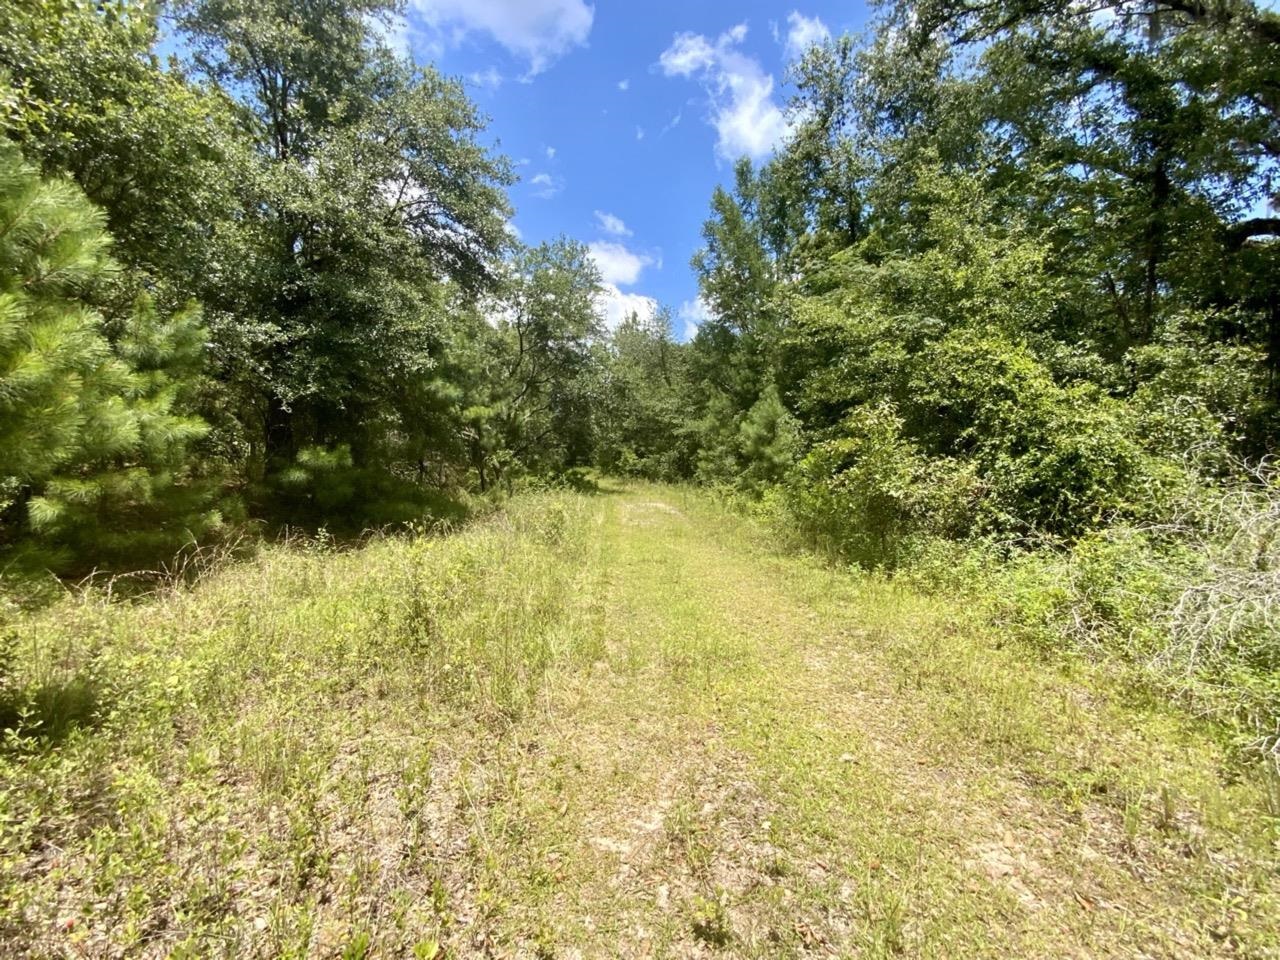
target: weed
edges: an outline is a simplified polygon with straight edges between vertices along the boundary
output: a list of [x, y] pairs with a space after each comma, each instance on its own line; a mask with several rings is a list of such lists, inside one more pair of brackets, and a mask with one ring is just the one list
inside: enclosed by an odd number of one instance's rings
[[713, 947], [722, 948], [729, 946], [733, 939], [732, 925], [726, 905], [723, 891], [717, 891], [712, 897], [696, 896], [693, 905], [692, 931], [695, 938], [699, 941]]

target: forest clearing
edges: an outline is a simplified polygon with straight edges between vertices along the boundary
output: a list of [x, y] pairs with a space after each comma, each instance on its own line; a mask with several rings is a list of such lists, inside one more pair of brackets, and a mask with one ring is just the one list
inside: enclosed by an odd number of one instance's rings
[[597, 495], [531, 494], [503, 513], [444, 538], [383, 538], [356, 549], [272, 547], [256, 559], [125, 607], [90, 589], [33, 618], [25, 634], [47, 673], [40, 704], [92, 711], [95, 721], [66, 732], [55, 753], [19, 742], [0, 759], [5, 954], [14, 956], [655, 957], [1271, 956], [1277, 948], [1277, 798], [1266, 778], [1239, 766], [1214, 729], [1142, 697], [1081, 661], [1041, 656], [983, 626], [963, 603], [777, 550], [756, 528], [694, 490], [606, 483]]
[[0, 960], [733, 957], [1280, 958], [1280, 0], [647, 0], [0, 0]]

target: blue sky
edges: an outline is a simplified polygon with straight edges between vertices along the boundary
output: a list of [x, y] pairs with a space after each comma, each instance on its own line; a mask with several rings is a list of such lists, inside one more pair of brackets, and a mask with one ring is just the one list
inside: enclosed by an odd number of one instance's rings
[[673, 308], [676, 335], [686, 339], [699, 315], [696, 280], [689, 265], [715, 184], [730, 181], [735, 157], [765, 158], [785, 131], [786, 65], [803, 45], [828, 34], [862, 30], [869, 15], [864, 4], [821, 0], [798, 5], [757, 1], [733, 3], [601, 0], [593, 5], [583, 0], [408, 0], [408, 14], [392, 38], [402, 50], [450, 75], [463, 78], [473, 99], [490, 119], [489, 138], [513, 162], [522, 181], [511, 190], [514, 227], [524, 241], [532, 244], [564, 234], [589, 243], [609, 289], [604, 307], [611, 321], [633, 308], [647, 313], [658, 301]]

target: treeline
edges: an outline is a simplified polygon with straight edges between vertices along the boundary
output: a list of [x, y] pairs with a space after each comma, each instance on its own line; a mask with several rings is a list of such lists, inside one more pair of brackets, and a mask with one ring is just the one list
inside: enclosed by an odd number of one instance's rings
[[1244, 3], [1198, 8], [1160, 2], [1095, 6], [936, 3], [891, 8], [869, 41], [838, 40], [811, 51], [796, 69], [795, 134], [776, 157], [759, 169], [740, 163], [733, 191], [717, 190], [696, 265], [709, 316], [688, 351], [617, 335], [615, 376], [625, 385], [637, 366], [650, 372], [630, 414], [621, 399], [611, 406], [628, 439], [615, 460], [656, 475], [688, 476], [757, 490], [786, 480], [803, 520], [834, 549], [868, 565], [896, 563], [915, 532], [1062, 539], [1126, 518], [1157, 518], [1188, 483], [1231, 476], [1274, 450], [1280, 377], [1280, 219], [1259, 213], [1275, 200], [1280, 141], [1280, 17]]
[[[583, 247], [568, 239], [527, 249], [512, 238], [506, 189], [514, 180], [508, 160], [482, 145], [483, 121], [458, 82], [394, 56], [381, 37], [396, 4], [379, 0], [195, 0], [162, 6], [140, 0], [17, 0], [0, 9], [0, 443], [0, 558], [5, 570], [48, 569], [71, 574], [161, 561], [188, 543], [209, 541], [248, 519], [355, 530], [448, 511], [454, 491], [492, 489], [530, 472], [554, 472], [591, 458], [586, 370], [598, 367], [597, 274]], [[182, 56], [160, 57], [160, 37]]]
[[734, 493], [803, 544], [864, 567], [905, 573], [991, 598], [994, 615], [1039, 640], [1120, 651], [1220, 715], [1244, 716], [1271, 750], [1280, 737], [1280, 488], [1271, 465], [1280, 418], [1280, 220], [1274, 215], [1280, 160], [1280, 16], [1248, 2], [985, 3], [937, 0], [886, 6], [868, 37], [829, 40], [795, 64], [791, 136], [767, 164], [739, 164], [732, 189], [715, 191], [696, 267], [706, 318], [691, 344], [676, 343], [667, 311], [602, 329], [599, 278], [584, 247], [568, 239], [526, 248], [508, 230], [510, 163], [483, 145], [484, 123], [458, 83], [396, 57], [380, 37], [394, 6], [381, 0], [191, 0], [159, 9], [143, 1], [22, 0], [0, 11], [0, 563], [5, 571], [80, 572], [154, 563], [253, 521], [354, 531], [451, 512], [456, 500], [592, 464], [613, 474], [704, 483]]
[[790, 143], [759, 169], [741, 163], [733, 190], [717, 190], [696, 264], [709, 317], [688, 350], [619, 334], [606, 465], [656, 477], [693, 477], [743, 492], [789, 536], [864, 567], [902, 571], [989, 600], [993, 614], [1039, 641], [1117, 652], [1198, 707], [1245, 724], [1246, 738], [1276, 758], [1280, 735], [1280, 484], [1268, 460], [1276, 452], [1280, 379], [1280, 219], [1274, 215], [1280, 159], [1280, 16], [1244, 0], [1038, 3], [926, 0], [887, 7], [869, 38], [831, 40], [798, 63]]

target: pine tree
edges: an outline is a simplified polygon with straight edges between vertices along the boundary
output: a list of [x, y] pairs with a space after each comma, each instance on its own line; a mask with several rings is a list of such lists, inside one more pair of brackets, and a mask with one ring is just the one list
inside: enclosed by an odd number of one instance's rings
[[0, 146], [0, 546], [17, 550], [27, 561], [68, 571], [150, 559], [216, 527], [222, 519], [212, 506], [213, 486], [193, 480], [191, 445], [208, 429], [200, 419], [182, 414], [198, 381], [204, 339], [194, 307], [163, 320], [144, 298], [130, 311], [103, 311], [118, 270], [108, 254], [110, 241], [101, 215], [70, 182], [42, 180], [11, 145]]

